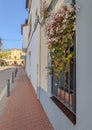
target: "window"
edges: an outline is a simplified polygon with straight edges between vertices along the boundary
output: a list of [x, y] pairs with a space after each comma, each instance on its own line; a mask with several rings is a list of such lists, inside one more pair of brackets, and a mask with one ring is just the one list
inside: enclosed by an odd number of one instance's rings
[[[68, 70], [65, 72], [64, 70], [60, 72], [59, 72], [57, 76], [54, 73], [54, 71], [52, 71], [51, 84], [52, 82], [52, 96], [51, 98], [55, 103], [65, 114], [75, 125], [76, 121], [76, 32], [74, 32], [73, 39], [74, 44], [73, 44], [72, 48], [71, 46], [68, 48], [70, 53], [74, 52], [72, 53], [74, 54], [72, 58], [69, 62]], [[76, 4], [75, 3], [75, 0], [72, 0], [72, 5]], [[55, 0], [51, 1], [54, 2], [54, 1]]]
[[13, 57], [16, 59], [16, 56]]
[[55, 76], [53, 72], [52, 79], [52, 94], [58, 98], [66, 107], [74, 113], [76, 113], [75, 102], [76, 104], [75, 99], [76, 94], [75, 87], [76, 87], [75, 84], [76, 86], [75, 81], [75, 63], [74, 58], [73, 58], [70, 64], [70, 67], [68, 72], [61, 71], [58, 75], [58, 77]]
[[[70, 51], [74, 51], [74, 57], [71, 59], [68, 72], [61, 71], [58, 75], [59, 76], [55, 76], [53, 72], [52, 75], [52, 81], [51, 79], [52, 85], [52, 99], [57, 98], [54, 100], [56, 103], [56, 100], [59, 101], [59, 105], [61, 108], [60, 103], [63, 104], [61, 109], [65, 112], [64, 113], [69, 117], [67, 118], [73, 117], [70, 119], [75, 125], [76, 121], [76, 117], [75, 119], [76, 113], [76, 52], [75, 37], [75, 33], [74, 35], [74, 45], [71, 49], [70, 47]], [[69, 116], [69, 112], [71, 113]]]
[[48, 11], [54, 10], [53, 9], [58, 1], [59, 0], [52, 0], [48, 8]]

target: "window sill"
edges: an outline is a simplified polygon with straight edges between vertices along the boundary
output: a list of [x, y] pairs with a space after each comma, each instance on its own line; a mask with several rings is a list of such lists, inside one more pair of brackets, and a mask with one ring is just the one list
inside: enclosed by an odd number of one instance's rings
[[60, 109], [68, 118], [75, 126], [76, 122], [76, 115], [70, 111], [67, 107], [65, 107], [63, 103], [62, 103], [54, 96], [51, 97], [52, 100]]

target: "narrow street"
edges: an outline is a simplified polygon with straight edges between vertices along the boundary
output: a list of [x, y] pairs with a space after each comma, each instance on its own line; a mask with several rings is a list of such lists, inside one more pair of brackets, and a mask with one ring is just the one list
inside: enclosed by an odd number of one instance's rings
[[10, 95], [7, 99], [7, 101], [3, 112], [0, 118], [0, 130], [53, 130], [53, 128], [49, 120], [48, 119], [46, 114], [41, 104], [37, 98], [37, 97], [34, 90], [32, 85], [29, 80], [24, 69], [25, 68], [21, 68], [23, 67], [19, 68], [17, 76], [12, 88], [13, 88]]
[[0, 117], [3, 111], [3, 107], [4, 109], [7, 99], [7, 81], [9, 78], [10, 80], [12, 76], [12, 72], [16, 71], [15, 70], [15, 67], [0, 67]]
[[0, 95], [7, 83], [7, 80], [11, 78], [12, 74], [13, 71], [14, 73], [15, 68], [9, 68], [5, 69], [4, 68], [1, 72], [0, 70]]

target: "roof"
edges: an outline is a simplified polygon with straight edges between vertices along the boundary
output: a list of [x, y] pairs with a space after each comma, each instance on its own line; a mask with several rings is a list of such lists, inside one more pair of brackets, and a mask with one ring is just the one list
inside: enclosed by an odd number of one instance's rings
[[28, 8], [29, 0], [26, 0], [26, 8]]
[[16, 48], [11, 49], [7, 50], [10, 51], [17, 50], [21, 51], [23, 50]]
[[33, 0], [26, 0], [26, 7], [24, 8], [29, 9], [30, 9], [31, 5], [31, 1]]

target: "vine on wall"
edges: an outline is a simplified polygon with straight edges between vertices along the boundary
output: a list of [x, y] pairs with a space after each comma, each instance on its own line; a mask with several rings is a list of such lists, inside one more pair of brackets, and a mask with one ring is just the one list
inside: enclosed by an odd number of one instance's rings
[[69, 67], [71, 59], [73, 58], [74, 54], [74, 53], [75, 52], [71, 51], [71, 47], [72, 49], [74, 45], [73, 39], [75, 28], [75, 9], [72, 5], [68, 3], [65, 3], [60, 7], [61, 8], [56, 11], [58, 12], [54, 12], [50, 13], [48, 18], [46, 18], [45, 25], [45, 31], [47, 38], [47, 45], [50, 53], [52, 64], [50, 67], [51, 71], [53, 69], [55, 73], [57, 73], [63, 70], [66, 72], [68, 72]]

